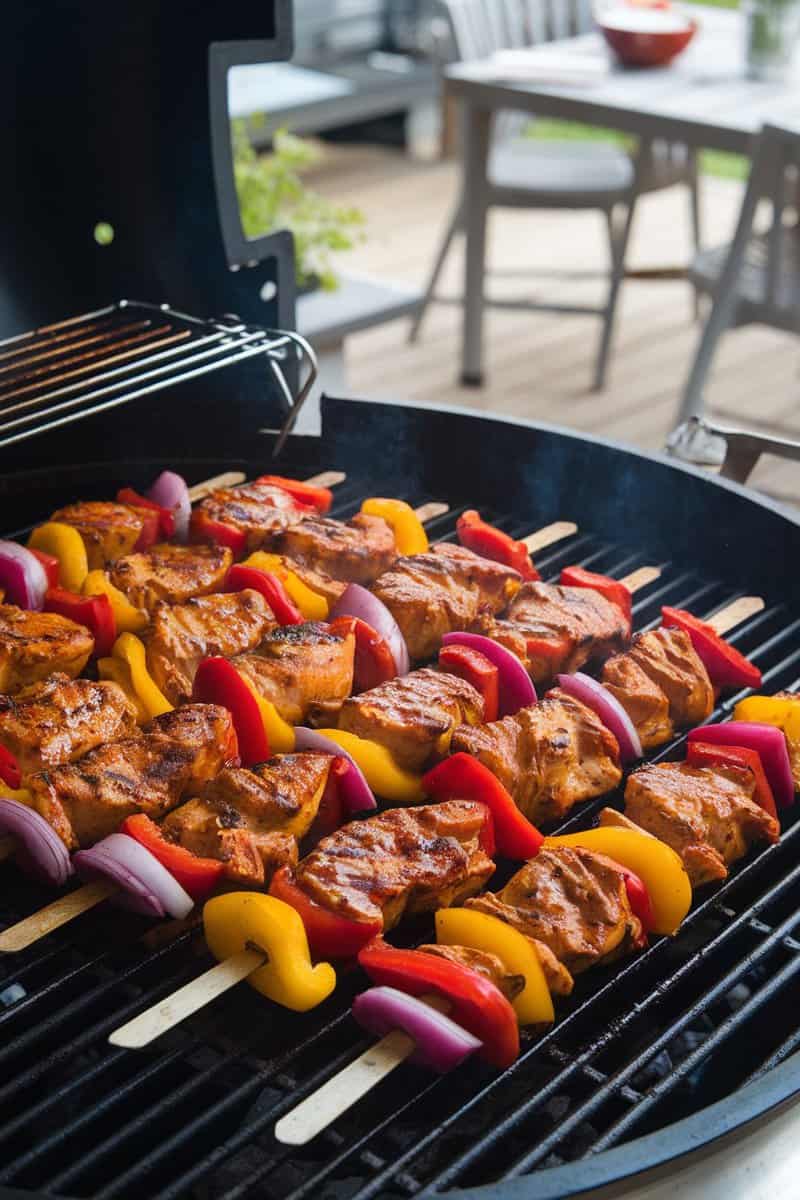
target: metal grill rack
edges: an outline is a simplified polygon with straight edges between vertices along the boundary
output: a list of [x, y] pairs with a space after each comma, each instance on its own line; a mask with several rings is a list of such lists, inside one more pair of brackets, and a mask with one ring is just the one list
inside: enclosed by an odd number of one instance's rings
[[[114, 1027], [199, 973], [208, 963], [201, 939], [188, 929], [168, 939], [166, 927], [99, 910], [13, 960], [0, 961], [0, 996], [17, 996], [0, 1015], [0, 1182], [52, 1196], [225, 1200], [295, 1200], [320, 1195], [349, 1200], [427, 1195], [501, 1180], [582, 1159], [699, 1110], [778, 1064], [800, 1046], [794, 993], [800, 972], [800, 916], [795, 899], [800, 882], [800, 826], [789, 818], [779, 844], [755, 851], [735, 866], [724, 885], [702, 890], [676, 939], [657, 938], [643, 954], [579, 977], [573, 996], [558, 1000], [556, 1024], [542, 1035], [524, 1034], [520, 1060], [500, 1074], [473, 1060], [442, 1080], [406, 1065], [302, 1150], [281, 1146], [271, 1136], [275, 1120], [368, 1045], [349, 1015], [349, 1002], [365, 981], [341, 969], [338, 990], [322, 1008], [303, 1016], [279, 1010], [242, 986], [140, 1054], [111, 1048], [105, 1039]], [[800, 686], [800, 613], [767, 598], [766, 608], [733, 633], [731, 640], [762, 667], [765, 691]], [[633, 608], [638, 629], [654, 625], [665, 602], [707, 614], [736, 596], [691, 563], [661, 562], [662, 577], [639, 596]], [[572, 562], [617, 576], [654, 560], [647, 552], [580, 533], [537, 561], [545, 579]], [[12, 921], [46, 899], [35, 886], [20, 881], [0, 897], [0, 924]], [[336, 515], [348, 516], [371, 489], [351, 478], [337, 493]], [[601, 804], [622, 802], [619, 793], [575, 810], [560, 830], [589, 825]], [[432, 537], [452, 539], [459, 507], [429, 525]], [[485, 509], [484, 515], [517, 537], [529, 532], [516, 518]], [[409, 945], [429, 933], [424, 921], [399, 932]], [[682, 736], [653, 757], [682, 757]], [[730, 711], [736, 695], [718, 707], [713, 720]], [[443, 496], [407, 496], [414, 505]]]
[[[123, 300], [99, 310], [0, 341], [0, 448], [189, 380], [259, 356], [265, 357], [290, 415], [298, 411], [316, 378], [316, 359], [308, 343], [296, 333], [271, 331], [243, 324], [234, 318], [204, 322], [161, 305]], [[283, 369], [290, 354], [306, 363], [305, 378], [297, 396], [293, 396]]]

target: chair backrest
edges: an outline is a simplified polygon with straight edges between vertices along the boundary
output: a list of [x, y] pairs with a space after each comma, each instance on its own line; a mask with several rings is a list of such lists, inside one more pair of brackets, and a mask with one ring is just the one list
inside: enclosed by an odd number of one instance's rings
[[587, 31], [593, 25], [591, 0], [439, 0], [449, 26], [455, 59], [461, 61], [485, 58], [498, 50], [522, 47]]

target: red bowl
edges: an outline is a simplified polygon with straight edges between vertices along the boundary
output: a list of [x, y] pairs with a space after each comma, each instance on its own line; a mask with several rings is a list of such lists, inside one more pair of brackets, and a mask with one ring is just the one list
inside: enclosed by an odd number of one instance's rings
[[629, 66], [645, 67], [662, 66], [670, 62], [688, 46], [698, 29], [698, 22], [690, 18], [686, 28], [678, 31], [636, 31], [598, 24], [606, 40], [622, 63]]

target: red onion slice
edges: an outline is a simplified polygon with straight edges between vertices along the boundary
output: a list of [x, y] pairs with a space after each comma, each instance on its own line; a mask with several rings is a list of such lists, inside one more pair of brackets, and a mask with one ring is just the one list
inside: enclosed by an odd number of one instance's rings
[[462, 632], [453, 632], [444, 635], [442, 639], [443, 645], [461, 644], [479, 651], [498, 668], [499, 680], [499, 718], [511, 715], [520, 709], [537, 703], [537, 696], [534, 685], [520, 660], [508, 649], [492, 639], [478, 634]]
[[630, 717], [616, 697], [603, 685], [589, 676], [580, 672], [572, 674], [559, 674], [555, 680], [561, 689], [593, 710], [615, 737], [619, 745], [621, 760], [626, 762], [641, 758], [643, 751], [638, 733]]
[[708, 725], [692, 729], [688, 735], [689, 742], [701, 742], [717, 745], [738, 746], [755, 750], [761, 758], [763, 767], [773, 793], [777, 807], [789, 807], [795, 803], [795, 787], [784, 733], [779, 727], [753, 722], [729, 721], [716, 725]]
[[340, 782], [341, 795], [347, 812], [351, 815], [378, 808], [375, 798], [361, 769], [350, 754], [341, 746], [317, 731], [306, 727], [295, 727], [295, 751], [318, 751], [347, 759], [350, 769]]
[[103, 839], [90, 849], [77, 852], [72, 859], [76, 870], [83, 879], [108, 879], [120, 889], [113, 899], [124, 907], [147, 916], [162, 917], [167, 914], [176, 919], [187, 917], [195, 903], [164, 866], [141, 844], [125, 834], [113, 834]]
[[344, 616], [351, 616], [365, 621], [381, 637], [387, 642], [395, 662], [397, 675], [406, 675], [410, 669], [410, 659], [405, 639], [394, 617], [387, 607], [375, 596], [365, 588], [351, 582], [330, 610], [329, 620]]
[[147, 496], [162, 507], [173, 511], [175, 518], [175, 540], [181, 543], [187, 542], [191, 512], [191, 503], [188, 486], [182, 476], [169, 470], [162, 472], [147, 491]]
[[24, 868], [38, 880], [52, 886], [61, 886], [72, 873], [72, 866], [67, 848], [51, 826], [39, 813], [18, 801], [11, 799], [0, 799], [0, 832], [11, 835], [17, 839], [19, 844], [17, 854]]
[[48, 586], [47, 575], [41, 562], [25, 547], [15, 542], [7, 540], [0, 540], [0, 588], [4, 589], [7, 601], [24, 609], [41, 611]]
[[352, 1013], [357, 1022], [370, 1032], [379, 1037], [399, 1028], [407, 1033], [417, 1045], [411, 1060], [440, 1073], [447, 1073], [483, 1046], [480, 1041], [450, 1018], [419, 999], [388, 986], [373, 987], [355, 998], [352, 1007]]

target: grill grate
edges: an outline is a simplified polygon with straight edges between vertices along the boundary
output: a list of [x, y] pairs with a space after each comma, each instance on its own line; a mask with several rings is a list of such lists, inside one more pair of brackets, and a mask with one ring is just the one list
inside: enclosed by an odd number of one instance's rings
[[[368, 1045], [348, 1013], [351, 998], [364, 984], [357, 972], [341, 971], [338, 991], [320, 1010], [301, 1016], [270, 1008], [246, 987], [237, 989], [139, 1055], [107, 1045], [108, 1031], [200, 972], [208, 961], [200, 938], [100, 909], [17, 958], [0, 961], [0, 994], [16, 983], [24, 992], [0, 1017], [0, 1181], [51, 1195], [122, 1197], [300, 1200], [318, 1193], [344, 1198], [407, 1197], [506, 1178], [599, 1152], [704, 1107], [785, 1059], [800, 1041], [791, 992], [800, 970], [800, 917], [794, 899], [800, 880], [800, 824], [790, 820], [779, 844], [755, 852], [734, 868], [726, 884], [702, 892], [677, 939], [657, 939], [642, 955], [579, 977], [572, 997], [558, 1002], [556, 1024], [539, 1038], [524, 1033], [522, 1056], [500, 1075], [473, 1061], [443, 1080], [405, 1066], [304, 1150], [277, 1145], [271, 1134], [275, 1120]], [[800, 685], [800, 614], [768, 601], [766, 608], [735, 631], [731, 639], [761, 666], [769, 690]], [[637, 628], [655, 625], [662, 602], [709, 612], [733, 599], [730, 589], [686, 564], [662, 562], [662, 577], [636, 600]], [[553, 578], [567, 562], [618, 575], [649, 563], [647, 553], [580, 533], [537, 560], [544, 578]], [[45, 897], [34, 885], [17, 879], [0, 899], [0, 924], [30, 912]], [[365, 489], [350, 478], [337, 494], [336, 516], [354, 512]], [[575, 811], [560, 829], [588, 825], [607, 797]], [[460, 508], [431, 523], [433, 537], [452, 539]], [[529, 531], [511, 516], [485, 511], [486, 516], [517, 537]], [[683, 736], [653, 756], [658, 760], [681, 757]], [[399, 934], [411, 944], [429, 928], [422, 920]], [[737, 696], [719, 705], [715, 720], [729, 712]], [[758, 1020], [768, 1003], [770, 1022]], [[435, 497], [409, 497], [417, 505]]]
[[[307, 342], [296, 333], [267, 331], [232, 319], [208, 323], [171, 310], [168, 306], [125, 301], [5, 340], [0, 340], [0, 448], [209, 373], [258, 357], [265, 357], [289, 412], [298, 412], [316, 377], [316, 359]], [[293, 398], [282, 367], [291, 353], [307, 361], [306, 378], [297, 398]]]

